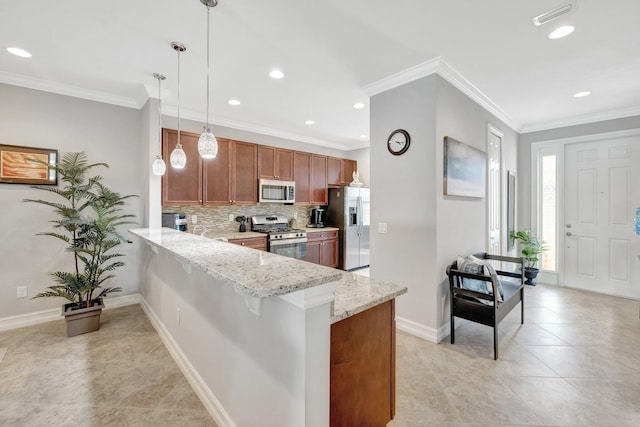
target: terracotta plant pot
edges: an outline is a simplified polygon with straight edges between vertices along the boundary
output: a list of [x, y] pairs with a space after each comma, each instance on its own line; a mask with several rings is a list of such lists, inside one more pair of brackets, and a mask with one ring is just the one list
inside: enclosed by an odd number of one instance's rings
[[67, 328], [67, 336], [70, 337], [90, 332], [96, 331], [100, 329], [100, 316], [104, 306], [102, 298], [91, 300], [92, 306], [84, 308], [78, 308], [78, 303], [69, 303], [64, 305], [62, 313], [65, 317]]

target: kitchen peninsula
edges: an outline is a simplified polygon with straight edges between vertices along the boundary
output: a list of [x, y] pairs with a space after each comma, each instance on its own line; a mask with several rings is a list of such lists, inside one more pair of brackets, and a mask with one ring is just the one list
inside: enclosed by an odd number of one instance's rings
[[[219, 426], [330, 426], [339, 418], [343, 420], [371, 411], [357, 411], [353, 405], [381, 409], [382, 425], [393, 416], [395, 333], [394, 298], [406, 292], [406, 288], [382, 283], [330, 268], [232, 244], [164, 228], [130, 230], [147, 244], [143, 264], [142, 305], [170, 350]], [[368, 387], [366, 380], [377, 367], [385, 380], [370, 382], [374, 389], [357, 390], [353, 387]]]

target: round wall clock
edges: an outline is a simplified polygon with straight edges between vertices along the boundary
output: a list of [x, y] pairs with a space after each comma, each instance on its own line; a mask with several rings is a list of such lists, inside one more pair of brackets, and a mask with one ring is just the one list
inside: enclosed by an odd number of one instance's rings
[[396, 155], [400, 155], [405, 153], [408, 149], [410, 145], [410, 136], [408, 132], [402, 129], [397, 129], [391, 133], [388, 139], [387, 144], [388, 149], [391, 154]]

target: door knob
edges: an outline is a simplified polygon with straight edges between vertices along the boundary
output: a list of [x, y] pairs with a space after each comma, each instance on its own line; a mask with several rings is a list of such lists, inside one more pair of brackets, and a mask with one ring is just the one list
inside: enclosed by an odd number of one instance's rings
[[566, 228], [571, 228], [571, 224], [566, 224]]
[[570, 232], [566, 232], [566, 236], [572, 236], [572, 233]]

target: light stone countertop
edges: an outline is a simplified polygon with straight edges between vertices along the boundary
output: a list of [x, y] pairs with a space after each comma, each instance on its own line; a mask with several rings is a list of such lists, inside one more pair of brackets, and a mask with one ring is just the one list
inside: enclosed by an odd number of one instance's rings
[[[267, 297], [281, 295], [336, 281], [337, 285], [331, 322], [334, 323], [383, 303], [407, 292], [406, 287], [380, 282], [371, 278], [303, 261], [195, 235], [167, 228], [158, 229], [133, 229], [129, 231], [154, 246], [165, 249], [181, 261], [189, 263], [200, 268], [212, 276], [223, 280], [242, 293], [254, 297]], [[247, 232], [222, 234], [216, 237], [238, 238], [233, 236], [240, 234], [245, 238], [265, 236], [261, 233]]]
[[339, 228], [335, 227], [325, 227], [319, 228], [307, 227], [300, 227], [309, 233], [327, 231], [339, 231]]
[[338, 281], [335, 296], [333, 313], [331, 323], [335, 323], [349, 317], [397, 297], [407, 292], [407, 287], [404, 287], [392, 284], [380, 282], [371, 278], [347, 272], [342, 272], [342, 278]]
[[133, 234], [140, 237], [150, 245], [166, 250], [181, 261], [199, 268], [208, 274], [227, 283], [242, 294], [260, 298], [282, 295], [336, 281], [342, 278], [342, 271], [307, 262], [208, 238], [167, 228], [147, 229], [140, 228], [128, 230]]
[[230, 240], [233, 239], [259, 238], [261, 237], [266, 239], [267, 235], [265, 233], [251, 232], [253, 231], [241, 232], [237, 231], [233, 232], [216, 232], [212, 230], [205, 233], [205, 237], [212, 238], [225, 238]]

